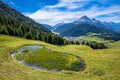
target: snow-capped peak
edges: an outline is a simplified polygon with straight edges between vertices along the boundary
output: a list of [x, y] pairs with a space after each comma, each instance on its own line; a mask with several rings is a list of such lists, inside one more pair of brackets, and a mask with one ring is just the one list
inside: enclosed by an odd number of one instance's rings
[[83, 22], [88, 23], [92, 23], [92, 20], [86, 16], [83, 16], [81, 17], [75, 21], [73, 22], [78, 23]]

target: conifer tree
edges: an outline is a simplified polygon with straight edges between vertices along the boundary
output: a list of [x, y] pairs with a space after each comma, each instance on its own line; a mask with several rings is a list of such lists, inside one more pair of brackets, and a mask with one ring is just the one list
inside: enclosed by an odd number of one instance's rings
[[28, 39], [33, 39], [33, 36], [31, 31], [29, 31], [29, 32], [25, 34], [25, 38]]
[[9, 34], [7, 29], [3, 24], [0, 29], [0, 34], [7, 34], [8, 35]]

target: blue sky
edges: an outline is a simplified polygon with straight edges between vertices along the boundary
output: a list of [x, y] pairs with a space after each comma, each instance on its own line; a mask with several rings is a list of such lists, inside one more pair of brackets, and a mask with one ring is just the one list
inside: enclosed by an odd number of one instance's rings
[[5, 3], [19, 11], [24, 14], [24, 15], [29, 17], [40, 23], [48, 24], [50, 25], [54, 25], [58, 23], [64, 22], [66, 23], [71, 22], [85, 15], [91, 18], [95, 18], [102, 21], [109, 21], [120, 22], [120, 1], [118, 0], [3, 0]]

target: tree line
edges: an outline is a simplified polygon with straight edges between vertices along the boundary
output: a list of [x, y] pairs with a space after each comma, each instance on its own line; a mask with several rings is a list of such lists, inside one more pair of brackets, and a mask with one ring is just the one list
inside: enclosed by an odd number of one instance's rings
[[95, 41], [82, 41], [81, 44], [84, 45], [90, 46], [91, 48], [96, 49], [106, 49], [107, 47], [103, 44], [105, 43], [99, 43]]
[[71, 41], [70, 45], [71, 44], [81, 45], [85, 45], [91, 47], [93, 49], [106, 49], [108, 47], [104, 45], [106, 44], [102, 43], [99, 43], [95, 41], [86, 41], [82, 40], [84, 41]]

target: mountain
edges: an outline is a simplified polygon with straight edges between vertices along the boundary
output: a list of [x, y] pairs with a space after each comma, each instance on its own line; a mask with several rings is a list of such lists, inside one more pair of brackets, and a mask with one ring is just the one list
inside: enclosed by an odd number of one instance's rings
[[[93, 33], [97, 33], [98, 35], [96, 36], [98, 36], [105, 39], [109, 39], [120, 40], [120, 34], [118, 26], [117, 26], [118, 24], [116, 23], [116, 27], [118, 27], [114, 29], [110, 27], [113, 27], [112, 25], [110, 26], [110, 23], [109, 23], [105, 25], [105, 23], [95, 19], [91, 19], [86, 16], [82, 16], [82, 17], [76, 20], [71, 23], [66, 23], [61, 25], [57, 27], [54, 31], [59, 32], [61, 36], [71, 36], [75, 37], [83, 35], [87, 35], [86, 34], [91, 32]], [[114, 25], [115, 27], [115, 22]]]
[[19, 12], [14, 9], [9, 7], [9, 6], [5, 4], [1, 1], [0, 2], [0, 15], [4, 15], [8, 17], [16, 20], [22, 23], [24, 23], [31, 27], [33, 27], [40, 30], [44, 32], [50, 33], [52, 32], [40, 24], [35, 22], [35, 21], [23, 15]]
[[58, 27], [64, 24], [65, 23], [59, 23], [53, 26], [54, 30]]
[[62, 24], [56, 27], [58, 28], [54, 29], [54, 32], [62, 33], [62, 32], [70, 27], [76, 25], [73, 23], [66, 23]]
[[82, 17], [74, 21], [73, 23], [77, 24], [82, 23], [92, 23], [92, 20], [86, 16], [82, 16]]
[[103, 24], [104, 24], [106, 28], [110, 28], [115, 31], [120, 32], [120, 23], [108, 22], [103, 22]]
[[120, 23], [110, 22], [102, 22], [98, 20], [94, 19], [92, 19], [93, 23], [98, 26], [102, 26], [100, 27], [104, 26], [106, 28], [111, 29], [117, 32], [120, 32]]
[[55, 29], [51, 26], [47, 24], [42, 24], [43, 26], [50, 30], [54, 30]]
[[78, 19], [71, 23], [65, 23], [58, 25], [57, 26], [55, 30], [54, 28], [54, 32], [62, 33], [63, 32], [67, 29], [78, 24], [83, 23], [87, 23], [85, 24], [90, 23], [92, 23], [92, 19], [91, 21], [87, 16], [82, 16], [82, 17]]

